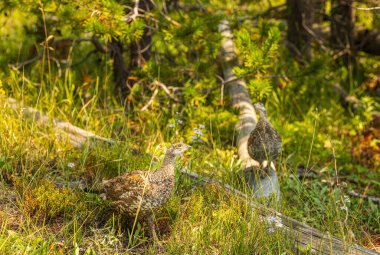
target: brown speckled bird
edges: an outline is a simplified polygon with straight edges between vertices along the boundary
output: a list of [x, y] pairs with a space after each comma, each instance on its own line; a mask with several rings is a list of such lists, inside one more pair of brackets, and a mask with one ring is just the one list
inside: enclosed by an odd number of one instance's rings
[[131, 219], [135, 219], [139, 221], [147, 221], [151, 228], [154, 239], [157, 239], [154, 229], [153, 220], [154, 212], [163, 207], [170, 197], [173, 191], [175, 178], [174, 165], [176, 158], [190, 148], [190, 146], [183, 143], [173, 144], [167, 151], [163, 163], [160, 168], [152, 172], [138, 170], [124, 174], [109, 180], [104, 180], [102, 183], [104, 192], [103, 197], [111, 202]]
[[262, 103], [257, 103], [253, 106], [260, 116], [260, 119], [257, 124], [254, 130], [250, 134], [248, 141], [248, 152], [251, 158], [258, 161], [260, 165], [266, 160], [270, 162], [276, 160], [281, 152], [282, 147], [282, 143], [281, 138], [279, 134], [273, 127], [269, 121], [267, 117], [266, 109]]

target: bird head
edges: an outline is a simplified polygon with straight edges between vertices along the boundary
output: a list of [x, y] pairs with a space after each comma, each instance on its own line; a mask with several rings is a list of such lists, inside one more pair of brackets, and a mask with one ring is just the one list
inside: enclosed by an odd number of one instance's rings
[[267, 113], [266, 109], [263, 103], [259, 102], [255, 103], [254, 106], [255, 110], [259, 113], [260, 117], [265, 117], [266, 119]]
[[180, 142], [178, 143], [174, 143], [176, 144], [171, 145], [167, 151], [167, 153], [171, 153], [175, 155], [180, 155], [182, 154], [190, 148], [192, 147], [184, 143]]

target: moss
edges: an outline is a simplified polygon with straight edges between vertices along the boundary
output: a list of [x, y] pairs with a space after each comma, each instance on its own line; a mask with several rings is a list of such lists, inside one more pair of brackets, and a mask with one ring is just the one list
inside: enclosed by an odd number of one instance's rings
[[45, 180], [40, 182], [38, 186], [33, 188], [27, 189], [24, 195], [23, 206], [25, 212], [32, 216], [42, 219], [44, 218], [51, 219], [68, 214], [72, 215], [76, 212], [86, 211], [86, 206], [81, 200], [81, 198], [78, 194], [67, 188], [58, 188], [51, 182]]

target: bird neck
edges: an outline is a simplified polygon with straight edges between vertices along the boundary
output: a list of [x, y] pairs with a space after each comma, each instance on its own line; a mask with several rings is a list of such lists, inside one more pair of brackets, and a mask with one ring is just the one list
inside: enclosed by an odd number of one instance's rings
[[258, 111], [260, 118], [260, 119], [267, 120], [267, 116], [266, 112], [265, 112], [261, 110]]
[[177, 157], [177, 156], [171, 153], [167, 153], [169, 154], [166, 154], [163, 162], [160, 168], [153, 173], [152, 179], [155, 179], [156, 176], [159, 179], [164, 179], [168, 177], [174, 177], [174, 169], [175, 165], [174, 164]]

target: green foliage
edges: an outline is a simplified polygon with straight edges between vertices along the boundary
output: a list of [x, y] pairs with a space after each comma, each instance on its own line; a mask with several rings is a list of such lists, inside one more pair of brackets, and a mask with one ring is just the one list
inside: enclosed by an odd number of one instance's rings
[[56, 188], [54, 184], [49, 182], [45, 182], [41, 183], [35, 188], [31, 188], [30, 190], [26, 190], [23, 205], [24, 209], [27, 213], [36, 217], [37, 218], [53, 218], [64, 215], [64, 213], [74, 215], [74, 211], [76, 213], [83, 211], [84, 213], [87, 209], [84, 204], [80, 202], [80, 198], [79, 195], [74, 193], [68, 189], [64, 188], [60, 189]]
[[[238, 113], [229, 108], [229, 99], [221, 85], [219, 53], [221, 38], [218, 29], [219, 22], [227, 17], [232, 25], [236, 47], [242, 64], [233, 71], [246, 81], [253, 100], [266, 100], [269, 118], [283, 138], [283, 152], [277, 166], [284, 203], [275, 208], [285, 214], [351, 242], [370, 243], [369, 236], [379, 233], [379, 207], [364, 199], [346, 197], [349, 190], [376, 196], [379, 192], [379, 166], [362, 165], [353, 158], [356, 147], [360, 147], [360, 139], [379, 103], [376, 86], [379, 66], [379, 59], [358, 56], [359, 65], [355, 74], [345, 67], [338, 66], [329, 52], [316, 49], [311, 63], [300, 63], [294, 60], [281, 42], [286, 32], [285, 21], [271, 19], [264, 15], [256, 20], [241, 19], [262, 13], [267, 7], [269, 1], [156, 1], [154, 9], [130, 23], [125, 21], [126, 15], [135, 2], [110, 0], [58, 1], [7, 0], [0, 2], [1, 15], [0, 42], [0, 157], [1, 181], [9, 185], [5, 189], [18, 195], [0, 196], [3, 206], [0, 211], [1, 229], [0, 234], [0, 254], [78, 254], [175, 253], [234, 254], [293, 254], [295, 244], [279, 229], [272, 233], [249, 204], [213, 185], [203, 185], [177, 173], [175, 193], [168, 204], [156, 215], [156, 227], [163, 242], [159, 245], [150, 241], [144, 224], [139, 224], [133, 233], [121, 215], [98, 195], [67, 188], [59, 188], [55, 185], [84, 179], [95, 191], [103, 179], [138, 169], [152, 170], [158, 167], [169, 143], [182, 140], [192, 145], [192, 149], [178, 162], [176, 169], [186, 168], [203, 175], [209, 175], [250, 195], [241, 173], [242, 163], [238, 158], [235, 144]], [[129, 71], [135, 83], [127, 100], [131, 107], [127, 107], [114, 94], [112, 78], [112, 61], [109, 54], [92, 53], [94, 46], [88, 41], [47, 49], [62, 38], [97, 38], [104, 48], [113, 38], [124, 44], [124, 62], [130, 63], [129, 44], [141, 38], [145, 25], [152, 27], [151, 58], [141, 68]], [[76, 149], [60, 138], [53, 127], [43, 127], [32, 120], [25, 120], [20, 109], [8, 109], [3, 95], [13, 97], [46, 113], [49, 117], [61, 119], [116, 141], [115, 145], [99, 145]], [[355, 113], [343, 108], [331, 85], [337, 83], [361, 99], [362, 107]], [[17, 70], [7, 65], [20, 63], [37, 56], [43, 57]], [[303, 164], [312, 177], [298, 179], [296, 169]], [[155, 81], [165, 84], [176, 102]], [[368, 142], [372, 148], [378, 148], [378, 138]], [[300, 252], [309, 253], [311, 247], [302, 247]], [[360, 13], [360, 23], [370, 26]], [[284, 2], [272, 0], [273, 7]], [[149, 107], [144, 111], [139, 110], [149, 102]], [[157, 88], [158, 94], [151, 98]]]
[[261, 42], [252, 39], [253, 30], [247, 30], [243, 28], [236, 33], [236, 43], [237, 47], [240, 52], [240, 56], [243, 62], [242, 67], [235, 67], [234, 70], [237, 76], [246, 78], [254, 76], [254, 78], [249, 79], [248, 86], [253, 97], [257, 100], [261, 100], [269, 96], [272, 91], [272, 86], [267, 76], [269, 69], [273, 66], [275, 57], [277, 56], [278, 50], [278, 42], [280, 38], [280, 32], [278, 28], [273, 26], [268, 29], [266, 38]]

